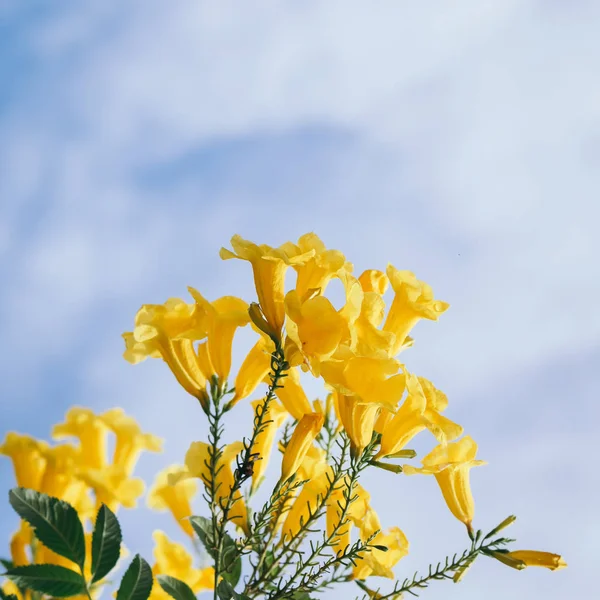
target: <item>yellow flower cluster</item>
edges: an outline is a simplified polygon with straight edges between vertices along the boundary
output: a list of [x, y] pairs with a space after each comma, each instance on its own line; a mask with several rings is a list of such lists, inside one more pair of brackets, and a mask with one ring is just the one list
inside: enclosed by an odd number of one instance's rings
[[[51, 437], [58, 442], [65, 439], [74, 440], [58, 444], [54, 444], [10, 431], [0, 447], [0, 453], [12, 460], [17, 486], [32, 489], [61, 499], [71, 504], [78, 512], [83, 523], [89, 523], [103, 502], [115, 512], [120, 505], [129, 508], [135, 507], [138, 499], [144, 492], [144, 481], [132, 476], [135, 465], [142, 451], [158, 452], [163, 448], [160, 438], [143, 432], [135, 420], [117, 407], [98, 415], [88, 408], [74, 407], [67, 412], [65, 422], [54, 426]], [[49, 563], [62, 565], [77, 570], [74, 564], [41, 545], [33, 543], [31, 528], [23, 521], [11, 541], [12, 560], [15, 566]], [[114, 449], [109, 460], [108, 451], [109, 443]], [[91, 537], [86, 535], [87, 542], [91, 544]]]

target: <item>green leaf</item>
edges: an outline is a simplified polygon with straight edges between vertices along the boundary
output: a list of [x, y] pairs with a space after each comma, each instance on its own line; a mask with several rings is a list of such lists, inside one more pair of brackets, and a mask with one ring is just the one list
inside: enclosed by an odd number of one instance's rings
[[35, 536], [49, 549], [83, 567], [85, 560], [85, 542], [83, 528], [76, 511], [71, 505], [66, 502], [39, 492], [24, 488], [14, 488], [9, 493], [10, 504], [17, 513], [34, 528]]
[[14, 563], [10, 560], [6, 559], [0, 559], [0, 563], [4, 568], [8, 570], [13, 568], [14, 567]]
[[236, 592], [231, 585], [224, 579], [222, 579], [217, 587], [217, 594], [220, 600], [251, 600], [248, 596]]
[[[223, 543], [221, 561], [221, 565], [228, 566], [228, 570], [220, 574], [235, 588], [241, 576], [242, 568], [242, 560], [234, 540], [225, 532], [223, 539]], [[189, 519], [193, 528], [209, 555], [214, 559], [216, 555], [215, 544], [213, 540], [212, 521], [206, 517], [198, 516], [194, 516]]]
[[212, 525], [212, 521], [206, 517], [198, 516], [192, 516], [190, 519], [191, 525], [208, 553], [214, 560], [215, 556], [215, 545], [213, 537]]
[[103, 578], [111, 571], [118, 561], [120, 554], [120, 550], [122, 539], [121, 529], [117, 518], [114, 514], [106, 505], [102, 504], [97, 515], [92, 540], [92, 576], [91, 583], [95, 583]]
[[165, 575], [158, 575], [157, 580], [161, 588], [175, 600], [196, 600], [196, 596], [190, 587], [182, 581], [171, 576]]
[[16, 567], [12, 569], [5, 574], [17, 587], [29, 589], [55, 597], [65, 597], [77, 595], [85, 593], [86, 586], [85, 581], [81, 575], [70, 569], [58, 565], [46, 564], [41, 564], [37, 565], [28, 565]]
[[146, 600], [150, 595], [153, 584], [152, 572], [150, 567], [146, 561], [137, 553], [124, 575], [117, 593], [116, 600]]

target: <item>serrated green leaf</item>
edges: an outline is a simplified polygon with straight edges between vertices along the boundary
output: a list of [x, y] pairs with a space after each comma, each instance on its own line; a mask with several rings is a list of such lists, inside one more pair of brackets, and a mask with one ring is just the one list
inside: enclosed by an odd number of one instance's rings
[[36, 491], [24, 488], [14, 488], [9, 493], [9, 500], [11, 505], [21, 518], [28, 522], [34, 529], [35, 536], [49, 549], [83, 567], [85, 560], [85, 543], [83, 527], [76, 511], [70, 504], [61, 500]]
[[118, 561], [120, 554], [120, 550], [122, 539], [122, 532], [117, 518], [114, 514], [106, 505], [102, 504], [98, 512], [92, 539], [92, 583], [99, 581], [107, 575], [114, 567]]
[[85, 593], [86, 586], [85, 581], [81, 575], [70, 569], [58, 565], [48, 564], [16, 566], [5, 574], [14, 584], [21, 588], [24, 588], [43, 593], [55, 597], [68, 597]]
[[217, 594], [220, 600], [251, 600], [248, 596], [236, 592], [233, 588], [230, 583], [224, 579], [219, 582], [217, 589]]
[[10, 560], [6, 559], [0, 559], [0, 563], [6, 570], [11, 569], [14, 567], [14, 563]]
[[214, 560], [215, 557], [215, 546], [213, 538], [212, 523], [210, 519], [200, 516], [190, 516], [190, 522], [195, 532], [208, 553]]
[[157, 580], [161, 588], [170, 596], [176, 600], [196, 600], [196, 596], [190, 587], [184, 582], [171, 576], [165, 575], [158, 575]]
[[151, 568], [146, 561], [138, 553], [132, 561], [124, 575], [117, 593], [116, 600], [146, 600], [150, 595], [153, 584], [153, 580]]

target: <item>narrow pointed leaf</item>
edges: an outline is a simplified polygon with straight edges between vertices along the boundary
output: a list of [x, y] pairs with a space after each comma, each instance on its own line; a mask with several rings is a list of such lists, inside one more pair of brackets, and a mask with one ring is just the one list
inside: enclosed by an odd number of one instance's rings
[[10, 569], [14, 567], [14, 563], [10, 560], [6, 559], [0, 559], [0, 563], [6, 570]]
[[146, 561], [137, 553], [124, 575], [117, 593], [116, 600], [146, 600], [150, 595], [153, 584], [153, 580], [151, 568]]
[[122, 539], [122, 535], [120, 526], [116, 516], [106, 505], [102, 504], [98, 512], [92, 539], [92, 583], [99, 581], [107, 575], [114, 567], [118, 561], [120, 554], [120, 550]]
[[196, 596], [190, 587], [182, 581], [171, 576], [165, 575], [158, 575], [157, 580], [161, 588], [170, 596], [176, 600], [196, 600]]
[[9, 493], [10, 504], [17, 513], [34, 528], [34, 533], [38, 540], [51, 550], [82, 567], [85, 561], [85, 542], [82, 524], [75, 509], [69, 504], [61, 500], [36, 491], [24, 488], [14, 488]]
[[48, 564], [38, 564], [36, 565], [28, 565], [16, 567], [12, 569], [5, 574], [17, 587], [28, 589], [59, 598], [79, 595], [85, 593], [85, 581], [81, 575], [70, 569], [58, 565]]

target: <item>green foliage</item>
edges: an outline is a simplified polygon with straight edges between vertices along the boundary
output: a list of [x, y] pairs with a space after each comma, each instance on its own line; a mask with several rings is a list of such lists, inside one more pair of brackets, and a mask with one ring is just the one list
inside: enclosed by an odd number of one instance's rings
[[146, 600], [150, 595], [153, 584], [153, 580], [151, 568], [146, 561], [137, 554], [131, 562], [122, 579], [119, 589], [117, 593], [116, 600]]
[[229, 582], [225, 580], [221, 580], [217, 587], [216, 592], [219, 600], [252, 600], [249, 596], [236, 592], [233, 587]]
[[22, 488], [15, 488], [10, 491], [9, 496], [10, 504], [17, 513], [34, 528], [35, 535], [46, 547], [60, 555], [74, 562], [82, 568], [85, 561], [85, 543], [83, 527], [75, 509], [69, 503], [33, 490]]
[[175, 600], [196, 600], [195, 594], [187, 584], [173, 577], [166, 575], [158, 575], [156, 578], [161, 588]]
[[21, 588], [25, 588], [55, 597], [68, 597], [85, 593], [86, 587], [84, 578], [79, 574], [72, 570], [58, 565], [41, 564], [39, 565], [28, 565], [15, 567], [5, 574], [14, 584]]
[[94, 583], [104, 578], [114, 567], [118, 561], [120, 554], [120, 550], [122, 539], [122, 535], [120, 526], [116, 516], [106, 505], [102, 504], [97, 515], [92, 538], [92, 576], [91, 583]]

